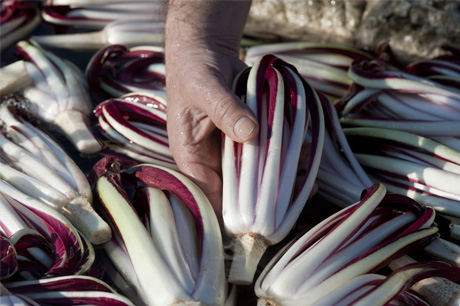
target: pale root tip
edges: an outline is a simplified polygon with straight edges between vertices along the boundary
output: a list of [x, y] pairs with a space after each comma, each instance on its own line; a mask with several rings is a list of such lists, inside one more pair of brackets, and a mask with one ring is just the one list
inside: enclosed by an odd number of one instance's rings
[[79, 152], [87, 154], [91, 154], [99, 152], [102, 148], [101, 144], [95, 137], [89, 128], [87, 123], [88, 119], [82, 112], [75, 110], [65, 110], [56, 117], [54, 123], [66, 136], [73, 144]]
[[228, 279], [228, 282], [239, 285], [247, 285], [252, 283], [259, 261], [265, 252], [268, 245], [265, 239], [253, 233], [249, 233], [235, 237], [233, 241], [234, 242], [233, 251], [233, 257]]
[[424, 248], [424, 251], [432, 256], [460, 267], [460, 246], [450, 241], [441, 238], [437, 238]]
[[280, 306], [280, 304], [279, 304], [274, 301], [267, 299], [263, 298], [259, 298], [257, 302], [257, 306]]
[[415, 291], [424, 297], [430, 304], [434, 306], [456, 306], [460, 305], [460, 285], [457, 284], [444, 278], [436, 277], [431, 278], [423, 279], [412, 286], [411, 289]]
[[81, 196], [68, 203], [62, 210], [62, 212], [69, 220], [85, 237], [89, 239], [92, 244], [98, 245], [106, 242], [110, 240], [112, 236], [112, 232], [110, 227], [95, 211], [85, 196]]
[[1, 68], [0, 71], [0, 95], [8, 94], [13, 93], [32, 83], [34, 81], [30, 77], [26, 69], [24, 60], [20, 60], [15, 62]]

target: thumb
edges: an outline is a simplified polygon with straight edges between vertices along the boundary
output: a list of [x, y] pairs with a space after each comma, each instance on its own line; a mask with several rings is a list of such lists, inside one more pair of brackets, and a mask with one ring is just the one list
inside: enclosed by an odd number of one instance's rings
[[231, 91], [223, 81], [222, 82], [218, 79], [214, 79], [209, 83], [209, 90], [207, 99], [210, 103], [206, 104], [207, 109], [204, 110], [213, 123], [224, 133], [233, 140], [237, 142], [246, 142], [255, 138], [259, 130], [259, 126], [256, 118], [252, 111]]

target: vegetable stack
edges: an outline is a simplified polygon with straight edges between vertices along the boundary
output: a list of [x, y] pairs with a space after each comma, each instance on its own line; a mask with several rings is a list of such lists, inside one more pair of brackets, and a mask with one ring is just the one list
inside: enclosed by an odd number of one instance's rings
[[[24, 114], [20, 114], [21, 103], [11, 97], [12, 102], [0, 104], [0, 181], [6, 183], [13, 188], [51, 207], [65, 215], [93, 244], [102, 244], [111, 238], [111, 232], [109, 227], [94, 210], [92, 206], [93, 197], [89, 181], [84, 173], [59, 144], [52, 139], [49, 135], [26, 120]], [[17, 106], [12, 105], [15, 101]], [[3, 186], [0, 191], [4, 192]]]
[[97, 51], [92, 57], [87, 66], [86, 74], [91, 93], [98, 101], [102, 101], [110, 97], [119, 98], [120, 96], [134, 92], [148, 93], [157, 96], [162, 99], [166, 99], [164, 55], [164, 48], [149, 46], [139, 46], [131, 48], [121, 45], [111, 45]]
[[[0, 93], [4, 94], [19, 92], [30, 102], [28, 106], [30, 113], [42, 122], [57, 130], [67, 137], [80, 152], [89, 154], [98, 152], [101, 148], [100, 144], [95, 138], [88, 125], [92, 109], [92, 103], [89, 95], [87, 83], [82, 73], [75, 64], [58, 56], [52, 52], [45, 49], [33, 40], [24, 40], [17, 43], [16, 48], [18, 56], [23, 59], [4, 67], [0, 71]], [[20, 81], [9, 80], [12, 76], [20, 76]]]
[[453, 48], [447, 48], [450, 54], [427, 60], [404, 65], [395, 57], [388, 45], [381, 45], [379, 59], [355, 61], [350, 68], [349, 74], [354, 83], [354, 90], [339, 103], [342, 126], [356, 158], [374, 182], [384, 183], [389, 191], [407, 195], [421, 203], [436, 208], [439, 214], [457, 218], [452, 228], [458, 232], [460, 221], [460, 192], [458, 187], [460, 176], [460, 92], [458, 88], [460, 73], [460, 51]]
[[[324, 133], [324, 123], [321, 105], [316, 92], [303, 80], [294, 67], [271, 55], [267, 55], [260, 58], [253, 67], [242, 72], [234, 83], [234, 91], [251, 109], [259, 120], [260, 132], [254, 140], [243, 144], [234, 142], [225, 136], [223, 152], [223, 217], [225, 229], [233, 240], [234, 246], [234, 255], [229, 277], [230, 283], [251, 283], [257, 265], [267, 246], [280, 242], [290, 231], [307, 201], [312, 190], [318, 169], [323, 145]], [[310, 148], [303, 153], [311, 157], [305, 162], [300, 158], [303, 145]], [[304, 144], [307, 137], [308, 145]]]
[[458, 281], [460, 269], [444, 263], [431, 261], [423, 263], [417, 263], [398, 269], [392, 274], [385, 276], [376, 272], [394, 259], [427, 244], [437, 236], [438, 229], [434, 223], [435, 211], [431, 208], [426, 208], [404, 195], [387, 194], [384, 185], [376, 184], [366, 190], [360, 201], [341, 210], [324, 220], [308, 231], [295, 239], [277, 254], [265, 268], [258, 279], [255, 286], [256, 293], [260, 298], [259, 305], [386, 305], [391, 302], [404, 301], [411, 305], [417, 304], [418, 298], [406, 290], [414, 282], [426, 277], [434, 275], [451, 277], [454, 281]]
[[94, 109], [95, 120], [93, 127], [100, 142], [104, 144], [104, 149], [99, 153], [107, 155], [117, 155], [121, 158], [126, 160], [130, 159], [134, 162], [140, 162], [151, 163], [164, 166], [173, 169], [178, 170], [169, 148], [169, 142], [166, 127], [166, 104], [164, 100], [158, 97], [146, 94], [131, 93], [119, 98], [113, 98], [106, 100], [101, 103]]
[[102, 159], [95, 165], [91, 175], [100, 201], [101, 212], [111, 224], [114, 234], [112, 241], [105, 245], [106, 253], [124, 280], [133, 288], [137, 288], [137, 294], [133, 297], [142, 304], [163, 306], [168, 305], [223, 305], [226, 298], [226, 286], [222, 239], [218, 222], [212, 207], [202, 191], [185, 176], [174, 170], [149, 164], [142, 164], [123, 169], [117, 159], [109, 156]]

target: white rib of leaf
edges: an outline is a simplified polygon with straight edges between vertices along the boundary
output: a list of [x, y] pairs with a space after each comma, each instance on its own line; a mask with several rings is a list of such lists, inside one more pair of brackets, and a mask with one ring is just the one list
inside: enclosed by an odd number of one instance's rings
[[189, 293], [194, 287], [194, 282], [193, 277], [180, 244], [179, 235], [177, 231], [176, 224], [172, 208], [168, 199], [164, 192], [159, 189], [147, 187], [149, 205], [150, 209], [149, 220], [150, 218], [150, 233], [155, 244], [172, 271], [177, 278], [181, 286]]

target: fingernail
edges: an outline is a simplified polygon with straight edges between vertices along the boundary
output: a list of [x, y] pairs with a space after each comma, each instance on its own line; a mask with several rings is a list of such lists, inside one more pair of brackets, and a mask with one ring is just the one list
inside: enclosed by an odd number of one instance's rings
[[252, 120], [247, 117], [242, 117], [235, 123], [234, 128], [234, 132], [237, 137], [241, 140], [244, 141], [254, 130], [256, 126], [253, 120]]

